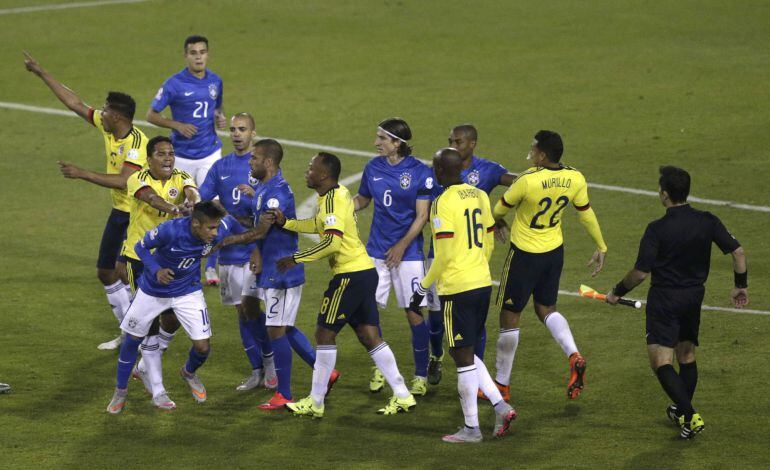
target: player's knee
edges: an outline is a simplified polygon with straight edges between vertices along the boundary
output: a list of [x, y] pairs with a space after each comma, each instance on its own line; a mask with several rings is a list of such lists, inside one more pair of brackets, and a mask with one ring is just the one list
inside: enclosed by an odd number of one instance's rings
[[270, 340], [275, 340], [285, 335], [286, 333], [286, 327], [282, 326], [268, 326], [267, 329]]
[[181, 325], [173, 311], [164, 311], [160, 316], [160, 325], [163, 330], [168, 333], [173, 333], [177, 331]]
[[413, 311], [408, 308], [404, 308], [405, 312], [408, 322], [413, 326], [417, 326], [425, 321], [421, 309], [417, 311]]
[[210, 344], [208, 340], [202, 340], [198, 341], [195, 341], [193, 345], [194, 350], [199, 354], [202, 355], [208, 355], [210, 352]]
[[500, 324], [501, 328], [506, 329], [518, 328], [521, 316], [521, 312], [515, 312], [509, 309], [503, 308], [500, 313]]
[[335, 344], [335, 340], [336, 334], [332, 331], [325, 328], [319, 327], [315, 333], [315, 339], [317, 345], [331, 345]]
[[115, 283], [118, 279], [117, 272], [113, 269], [97, 268], [97, 276], [99, 280], [103, 285], [107, 286]]

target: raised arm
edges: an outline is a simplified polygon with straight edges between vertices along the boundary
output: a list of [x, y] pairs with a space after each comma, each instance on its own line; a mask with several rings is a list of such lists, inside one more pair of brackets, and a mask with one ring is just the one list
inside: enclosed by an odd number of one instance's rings
[[120, 174], [109, 174], [99, 173], [84, 169], [70, 163], [62, 161], [57, 161], [60, 171], [65, 178], [76, 179], [81, 179], [100, 186], [108, 188], [125, 190], [128, 178], [134, 173], [140, 169], [133, 165], [124, 163]]
[[61, 83], [48, 73], [28, 52], [23, 51], [25, 58], [24, 62], [27, 70], [41, 78], [43, 82], [47, 85], [58, 99], [69, 109], [88, 122], [92, 124], [89, 114], [89, 106], [84, 103], [76, 93]]

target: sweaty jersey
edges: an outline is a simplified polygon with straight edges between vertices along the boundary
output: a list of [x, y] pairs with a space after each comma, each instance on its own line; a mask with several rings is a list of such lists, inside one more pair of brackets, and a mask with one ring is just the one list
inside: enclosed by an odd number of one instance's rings
[[[377, 157], [368, 162], [365, 167], [358, 192], [362, 196], [373, 200], [374, 204], [372, 223], [366, 248], [369, 255], [374, 258], [381, 259], [387, 258], [386, 252], [398, 242], [409, 230], [416, 217], [416, 200], [430, 200], [434, 181], [431, 169], [411, 155], [394, 165], [389, 164], [386, 157]], [[407, 261], [424, 260], [422, 232], [419, 233], [405, 250], [402, 260]]]
[[203, 78], [197, 78], [186, 68], [165, 80], [152, 102], [151, 107], [154, 111], [159, 113], [168, 106], [171, 110], [174, 121], [196, 125], [197, 133], [189, 139], [172, 129], [171, 138], [177, 157], [189, 159], [201, 159], [210, 155], [223, 146], [216, 133], [214, 111], [222, 107], [223, 93], [223, 82], [219, 76], [207, 69]]
[[306, 250], [298, 252], [293, 255], [295, 262], [300, 263], [308, 262], [327, 257], [333, 274], [353, 272], [374, 268], [374, 263], [367, 253], [365, 248], [359, 236], [352, 198], [348, 189], [340, 184], [323, 195], [317, 197], [318, 208], [314, 218], [301, 220], [287, 219], [284, 229], [302, 233], [318, 233], [321, 237], [320, 243]]
[[141, 240], [145, 233], [171, 218], [171, 214], [156, 209], [149, 204], [139, 199], [138, 195], [144, 191], [152, 189], [168, 203], [178, 205], [184, 202], [185, 198], [184, 189], [188, 187], [196, 187], [194, 179], [187, 173], [177, 169], [173, 170], [170, 178], [165, 181], [154, 178], [148, 168], [131, 175], [127, 182], [127, 189], [130, 199], [130, 220], [126, 239], [123, 246], [122, 255], [135, 260], [140, 260], [133, 247]]
[[[261, 288], [286, 289], [304, 284], [305, 280], [304, 271], [304, 265], [300, 264], [284, 272], [278, 271], [276, 263], [281, 258], [292, 255], [298, 251], [298, 234], [273, 224], [268, 231], [264, 239], [256, 241], [262, 254], [263, 265], [262, 270], [257, 279], [257, 286]], [[269, 209], [280, 209], [287, 218], [296, 218], [294, 194], [279, 170], [278, 174], [269, 180], [258, 185], [254, 196], [252, 209], [255, 227], [258, 223], [260, 215]]]
[[[199, 190], [202, 200], [211, 200], [218, 196], [220, 202], [227, 212], [235, 217], [251, 217], [252, 198], [239, 190], [238, 185], [246, 184], [256, 188], [258, 181], [250, 175], [249, 159], [252, 157], [250, 152], [240, 156], [232, 153], [216, 161], [209, 170], [207, 175]], [[248, 262], [256, 243], [246, 245], [242, 244], [230, 245], [222, 249], [219, 253], [219, 264], [224, 265], [240, 265]]]
[[[220, 242], [225, 236], [242, 233], [244, 229], [235, 219], [228, 215], [221, 222], [217, 235], [211, 243], [206, 243], [194, 236], [191, 230], [191, 216], [170, 220], [149, 231], [145, 235], [134, 247], [144, 265], [144, 270], [137, 284], [145, 293], [157, 297], [177, 297], [201, 290], [200, 275], [201, 258], [209, 254], [213, 246]], [[174, 279], [167, 285], [160, 284], [157, 279], [157, 272], [163, 268], [170, 268], [174, 274]]]
[[[88, 120], [98, 129], [102, 132], [104, 140], [107, 159], [106, 174], [121, 174], [124, 165], [139, 171], [146, 163], [147, 158], [146, 149], [148, 138], [139, 128], [133, 126], [126, 136], [116, 140], [112, 133], [105, 130], [102, 118], [102, 111], [89, 108]], [[111, 188], [112, 207], [123, 212], [129, 212], [130, 206], [127, 190]]]
[[[563, 244], [563, 236], [561, 228], [562, 211], [571, 203], [578, 211], [590, 211], [593, 221], [589, 227], [589, 232], [602, 252], [607, 250], [590, 206], [585, 178], [577, 169], [562, 165], [554, 169], [543, 167], [530, 168], [519, 176], [501, 198], [500, 203], [506, 209], [501, 211], [503, 217], [509, 208], [515, 208], [515, 217], [510, 231], [512, 243], [521, 250], [533, 253], [543, 253], [557, 248]], [[496, 205], [495, 216], [499, 215]]]
[[448, 187], [433, 203], [431, 210], [431, 223], [432, 237], [436, 252], [434, 262], [421, 284], [425, 290], [436, 280], [438, 295], [450, 295], [492, 285], [488, 261], [493, 249], [493, 234], [494, 224], [488, 196], [484, 191], [466, 184], [455, 184]]

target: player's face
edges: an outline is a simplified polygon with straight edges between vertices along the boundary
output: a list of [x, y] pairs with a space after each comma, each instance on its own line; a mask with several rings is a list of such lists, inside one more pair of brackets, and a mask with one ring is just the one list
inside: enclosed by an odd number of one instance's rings
[[384, 132], [378, 129], [376, 135], [374, 144], [377, 150], [379, 156], [396, 156], [398, 152], [398, 148], [400, 144], [400, 141], [396, 139], [393, 139]]
[[186, 46], [185, 57], [189, 69], [194, 72], [203, 72], [206, 68], [208, 57], [208, 51], [206, 43], [201, 42], [199, 43], [189, 44]]
[[527, 159], [531, 161], [535, 166], [541, 166], [545, 158], [546, 158], [544, 153], [538, 149], [536, 143], [533, 143], [527, 156]]
[[192, 224], [191, 224], [193, 235], [205, 243], [211, 243], [217, 235], [221, 220], [218, 218], [210, 219], [204, 216], [202, 221], [195, 218], [192, 219]]
[[314, 189], [318, 187], [323, 179], [325, 173], [323, 169], [323, 166], [320, 162], [320, 157], [317, 155], [312, 158], [310, 162], [307, 170], [305, 173], [305, 177], [308, 188]]
[[464, 161], [471, 158], [475, 149], [476, 141], [470, 140], [464, 132], [452, 132], [450, 135], [448, 140], [449, 146], [457, 150]]
[[108, 103], [105, 103], [102, 109], [102, 120], [105, 131], [112, 132], [115, 126], [116, 121], [120, 119], [120, 115], [111, 109]]
[[255, 150], [252, 155], [249, 161], [251, 173], [251, 176], [261, 181], [265, 177], [267, 169], [265, 165], [266, 159], [260, 150]]
[[230, 136], [235, 150], [239, 153], [245, 153], [251, 144], [251, 140], [255, 136], [255, 132], [252, 128], [249, 120], [241, 117], [232, 117], [230, 124]]
[[148, 157], [148, 164], [152, 175], [161, 179], [167, 179], [171, 177], [174, 168], [175, 156], [173, 146], [167, 142], [160, 142], [155, 147], [152, 154]]

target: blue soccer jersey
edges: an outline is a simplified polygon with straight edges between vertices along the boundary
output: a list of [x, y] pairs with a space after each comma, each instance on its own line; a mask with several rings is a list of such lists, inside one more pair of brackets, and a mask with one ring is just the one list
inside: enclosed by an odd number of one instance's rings
[[[366, 248], [369, 255], [377, 259], [385, 259], [387, 251], [397, 243], [408, 231], [416, 216], [416, 201], [420, 199], [429, 200], [435, 179], [430, 168], [411, 155], [395, 165], [389, 164], [386, 157], [378, 157], [371, 160], [365, 167], [358, 192], [362, 196], [373, 200], [374, 206], [372, 223]], [[410, 244], [405, 251], [402, 260], [407, 261], [424, 261], [423, 238], [421, 232]]]
[[[258, 288], [286, 289], [304, 284], [305, 280], [303, 262], [285, 272], [281, 273], [277, 268], [276, 262], [283, 257], [290, 256], [298, 251], [298, 233], [289, 231], [274, 224], [267, 233], [266, 237], [258, 242], [262, 255], [263, 264], [262, 271], [257, 280]], [[254, 216], [254, 226], [258, 223], [260, 215], [268, 209], [280, 209], [288, 219], [296, 219], [294, 195], [290, 187], [279, 170], [278, 174], [266, 182], [262, 183], [257, 186], [252, 209]]]
[[[216, 238], [210, 243], [206, 243], [194, 236], [191, 230], [191, 216], [179, 218], [164, 222], [154, 229], [149, 231], [145, 235], [135, 246], [135, 250], [144, 265], [144, 270], [137, 284], [143, 291], [152, 296], [165, 298], [182, 296], [201, 289], [200, 274], [201, 258], [209, 254], [210, 250], [226, 236], [241, 233], [245, 230], [233, 217], [228, 215], [222, 220]], [[170, 268], [173, 272], [174, 278], [168, 285], [163, 285], [158, 282], [156, 275], [161, 268]]]
[[[252, 197], [242, 193], [237, 187], [242, 184], [246, 184], [256, 189], [258, 181], [251, 176], [249, 163], [251, 152], [241, 156], [231, 153], [213, 164], [199, 190], [202, 200], [211, 200], [218, 196], [220, 202], [230, 215], [237, 217], [251, 217]], [[219, 253], [219, 265], [241, 265], [249, 261], [250, 255], [257, 243], [246, 245], [242, 244], [230, 245], [222, 249]]]
[[171, 108], [172, 118], [176, 121], [196, 125], [197, 133], [188, 139], [176, 131], [172, 129], [171, 138], [177, 156], [188, 159], [203, 159], [221, 148], [222, 144], [216, 133], [214, 111], [222, 107], [223, 93], [223, 83], [220, 77], [207, 69], [204, 77], [200, 79], [193, 75], [186, 68], [167, 79], [157, 93], [151, 105], [152, 110], [159, 113], [167, 107]]

